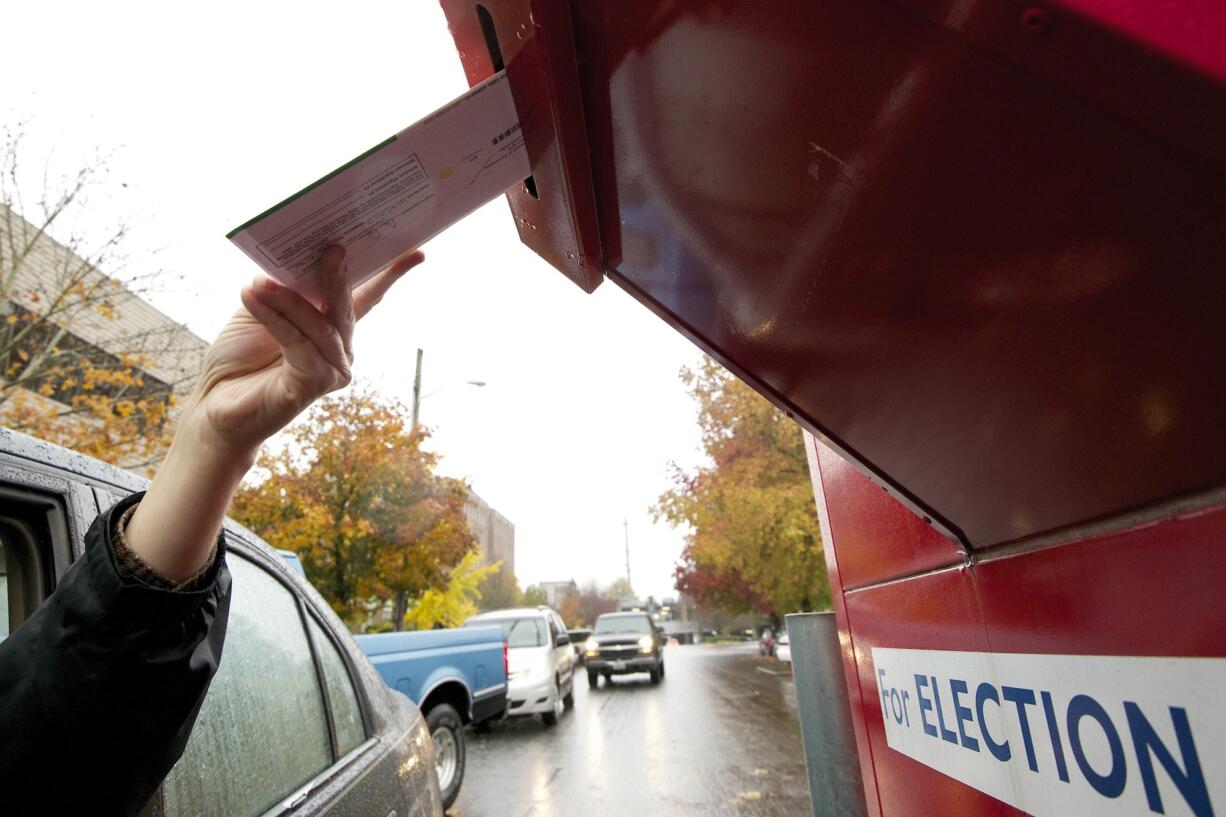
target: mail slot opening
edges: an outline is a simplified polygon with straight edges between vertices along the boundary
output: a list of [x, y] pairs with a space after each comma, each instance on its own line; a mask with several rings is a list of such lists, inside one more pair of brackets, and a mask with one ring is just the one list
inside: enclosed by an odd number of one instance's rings
[[[494, 72], [505, 70], [505, 63], [498, 39], [493, 18], [487, 8], [482, 4], [477, 4], [476, 9]], [[530, 175], [523, 182], [523, 188], [532, 198], [540, 200], [534, 176]]]

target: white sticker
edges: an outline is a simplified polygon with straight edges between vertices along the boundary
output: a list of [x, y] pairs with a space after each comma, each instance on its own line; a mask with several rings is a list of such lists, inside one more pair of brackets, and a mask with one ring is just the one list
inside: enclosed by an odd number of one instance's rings
[[1098, 815], [1211, 817], [1226, 799], [1226, 659], [1018, 654], [873, 648], [871, 652], [888, 747], [1035, 817]]

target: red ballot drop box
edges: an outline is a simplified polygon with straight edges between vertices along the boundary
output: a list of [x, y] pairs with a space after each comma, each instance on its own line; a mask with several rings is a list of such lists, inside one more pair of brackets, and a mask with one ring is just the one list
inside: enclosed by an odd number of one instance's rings
[[588, 292], [607, 279], [626, 291], [788, 413], [806, 430], [868, 813], [878, 815], [1226, 814], [1226, 447], [1226, 14], [1217, 0], [1061, 0], [1057, 2], [618, 0], [442, 0], [470, 84], [507, 67], [532, 159], [533, 175], [507, 197], [522, 241]]

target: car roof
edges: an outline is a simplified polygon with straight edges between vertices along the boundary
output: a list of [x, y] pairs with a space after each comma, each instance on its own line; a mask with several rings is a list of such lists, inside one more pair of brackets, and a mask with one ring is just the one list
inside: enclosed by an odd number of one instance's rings
[[99, 487], [114, 488], [125, 494], [146, 489], [148, 480], [101, 461], [10, 429], [0, 427], [0, 453], [56, 470], [70, 472], [85, 481], [100, 484]]
[[[19, 463], [22, 468], [62, 477], [65, 472], [74, 475], [74, 482], [91, 486], [110, 494], [113, 501], [132, 493], [145, 490], [149, 483], [148, 479], [91, 457], [6, 428], [0, 428], [0, 466], [6, 459]], [[230, 548], [257, 560], [263, 569], [275, 571], [278, 576], [300, 586], [300, 596], [339, 633], [348, 633], [348, 629], [309, 581], [287, 565], [285, 558], [255, 533], [227, 516], [223, 522], [223, 531], [229, 534], [226, 542]], [[73, 546], [73, 560], [81, 557], [78, 540]]]
[[[91, 457], [10, 429], [0, 428], [0, 454], [22, 461], [22, 465], [36, 470], [71, 473], [82, 483], [91, 484], [113, 495], [114, 499], [147, 489], [148, 479]], [[274, 549], [259, 536], [227, 516], [223, 522], [223, 529], [241, 540], [250, 548], [262, 551], [267, 558], [265, 563], [273, 563], [291, 573]]]
[[468, 621], [511, 618], [522, 618], [544, 616], [553, 613], [552, 608], [543, 607], [532, 607], [510, 608], [483, 612], [471, 617]]
[[644, 611], [624, 611], [620, 612], [614, 612], [602, 614], [598, 616], [597, 620], [605, 618], [634, 617], [650, 617], [648, 613]]

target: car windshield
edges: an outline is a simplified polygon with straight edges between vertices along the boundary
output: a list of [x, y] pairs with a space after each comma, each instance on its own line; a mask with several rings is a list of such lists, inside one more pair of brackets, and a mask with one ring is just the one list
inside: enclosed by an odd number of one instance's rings
[[623, 633], [630, 634], [650, 634], [653, 628], [647, 616], [637, 616], [621, 616], [599, 617], [595, 625], [594, 633], [598, 635]]
[[497, 626], [501, 628], [508, 644], [508, 648], [544, 646], [547, 642], [546, 637], [546, 630], [544, 621], [535, 617], [525, 617], [521, 618], [483, 619], [467, 621], [464, 626]]

